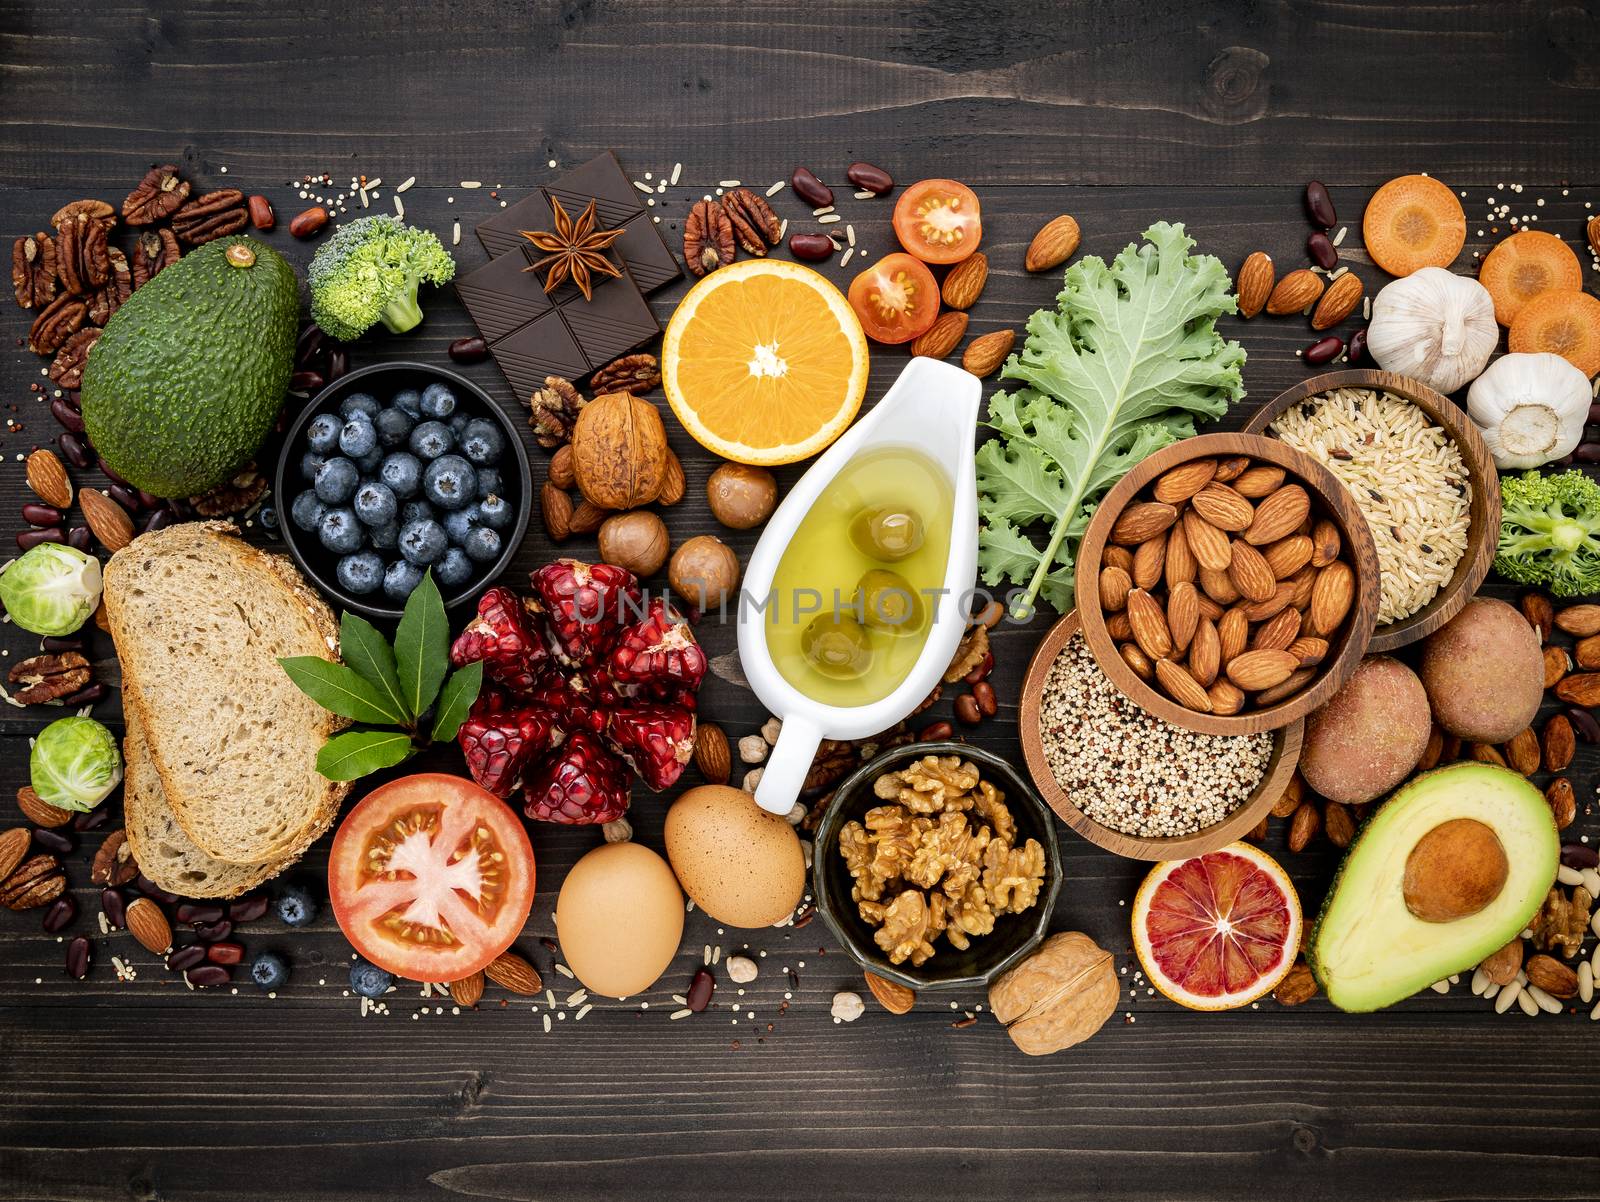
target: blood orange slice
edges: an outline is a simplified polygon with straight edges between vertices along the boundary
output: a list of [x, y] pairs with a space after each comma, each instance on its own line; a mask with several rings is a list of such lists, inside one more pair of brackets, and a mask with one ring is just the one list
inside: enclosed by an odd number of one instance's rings
[[1135, 951], [1151, 984], [1172, 1000], [1192, 1009], [1217, 1010], [1240, 1007], [1268, 993], [1291, 968], [1299, 951], [1302, 919], [1300, 904], [1291, 880], [1276, 861], [1251, 845], [1237, 843], [1193, 859], [1158, 862], [1142, 884], [1133, 906], [1132, 927]]

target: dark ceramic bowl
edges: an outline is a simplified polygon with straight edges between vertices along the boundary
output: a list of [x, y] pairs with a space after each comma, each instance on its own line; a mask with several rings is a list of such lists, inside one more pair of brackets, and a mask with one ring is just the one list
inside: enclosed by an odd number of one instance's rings
[[474, 415], [490, 418], [499, 425], [506, 439], [507, 452], [498, 466], [516, 516], [513, 526], [506, 532], [500, 555], [463, 585], [449, 591], [441, 590], [447, 608], [472, 600], [508, 566], [523, 540], [529, 519], [532, 475], [521, 429], [482, 388], [452, 371], [415, 362], [390, 362], [356, 369], [326, 387], [306, 405], [286, 432], [274, 479], [279, 512], [279, 527], [292, 558], [312, 584], [339, 607], [375, 620], [398, 620], [403, 607], [392, 605], [381, 590], [363, 597], [350, 594], [339, 585], [335, 572], [338, 556], [324, 548], [317, 537], [299, 529], [290, 518], [290, 502], [310, 484], [301, 479], [299, 463], [306, 450], [304, 428], [316, 415], [336, 410], [343, 399], [353, 392], [369, 392], [383, 402], [405, 388], [421, 389], [434, 382], [447, 383], [455, 392], [460, 406]]
[[[1061, 863], [1050, 811], [1024, 777], [1001, 758], [963, 742], [909, 744], [886, 751], [859, 769], [841, 784], [819, 824], [815, 841], [813, 876], [818, 909], [837, 938], [862, 968], [915, 990], [970, 987], [983, 988], [1038, 947], [1049, 927], [1061, 881]], [[1033, 837], [1044, 847], [1045, 881], [1035, 905], [1021, 914], [999, 916], [991, 934], [972, 938], [968, 951], [958, 951], [942, 938], [935, 943], [936, 953], [919, 967], [892, 964], [873, 939], [875, 929], [862, 920], [851, 896], [853, 881], [837, 846], [844, 823], [860, 819], [869, 810], [885, 803], [873, 794], [873, 782], [882, 774], [928, 755], [956, 755], [976, 763], [983, 778], [997, 785], [1017, 823], [1017, 843]]]

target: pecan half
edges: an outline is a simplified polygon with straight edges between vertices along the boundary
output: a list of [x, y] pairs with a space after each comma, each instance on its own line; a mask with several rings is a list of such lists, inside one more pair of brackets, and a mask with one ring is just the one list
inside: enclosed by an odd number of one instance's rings
[[84, 213], [61, 224], [57, 240], [57, 268], [62, 282], [68, 291], [80, 296], [86, 296], [106, 283], [110, 273], [109, 247], [106, 227]]
[[684, 259], [693, 274], [700, 277], [717, 268], [733, 262], [736, 251], [734, 230], [729, 217], [723, 206], [714, 201], [702, 200], [694, 204], [685, 222], [683, 238]]
[[89, 663], [81, 654], [72, 652], [34, 656], [14, 664], [8, 674], [8, 680], [16, 689], [13, 696], [25, 705], [41, 704], [70, 694], [86, 686], [92, 678]]
[[190, 184], [181, 178], [176, 165], [158, 165], [151, 168], [122, 204], [122, 216], [131, 225], [149, 225], [161, 220], [175, 212], [189, 196]]
[[58, 860], [54, 855], [43, 853], [32, 856], [15, 869], [0, 885], [0, 905], [15, 911], [37, 908], [55, 900], [65, 892], [66, 880]]
[[115, 226], [117, 218], [111, 205], [97, 199], [84, 199], [71, 202], [56, 211], [51, 218], [52, 227], [59, 231], [66, 222], [82, 216], [101, 224], [108, 232]]
[[92, 883], [99, 885], [121, 886], [129, 883], [139, 875], [140, 869], [132, 854], [132, 847], [127, 843], [125, 830], [118, 830], [110, 833], [98, 849], [91, 864], [90, 879]]
[[48, 377], [63, 389], [76, 390], [81, 386], [82, 376], [88, 353], [103, 332], [97, 327], [86, 327], [73, 334], [62, 344], [48, 370]]
[[721, 202], [730, 220], [738, 242], [750, 254], [764, 256], [768, 247], [778, 244], [781, 222], [765, 199], [746, 188], [737, 188], [727, 193]]
[[268, 490], [268, 481], [252, 462], [228, 480], [205, 493], [189, 498], [190, 504], [199, 515], [210, 518], [229, 516], [243, 512], [265, 495]]
[[534, 392], [529, 402], [531, 410], [530, 425], [540, 446], [550, 449], [569, 443], [579, 414], [588, 402], [581, 395], [573, 384], [561, 377], [548, 376], [544, 387]]
[[188, 202], [173, 214], [172, 227], [178, 238], [187, 245], [196, 246], [241, 230], [248, 222], [243, 193], [237, 189], [228, 188], [206, 193]]
[[104, 285], [94, 291], [88, 299], [88, 320], [96, 325], [103, 326], [132, 293], [132, 281], [128, 262], [122, 251], [115, 247], [109, 247], [108, 254], [110, 269], [108, 277]]
[[19, 306], [25, 309], [41, 307], [48, 304], [56, 295], [56, 256], [54, 239], [45, 231], [17, 238], [13, 244], [12, 279], [15, 297]]
[[142, 286], [162, 270], [176, 262], [182, 254], [177, 239], [171, 230], [163, 228], [159, 230], [144, 230], [139, 233], [133, 248], [131, 266], [134, 289]]
[[642, 395], [659, 385], [661, 381], [659, 366], [654, 355], [647, 353], [636, 353], [622, 356], [598, 369], [591, 378], [590, 385], [591, 391], [596, 395], [620, 392]]
[[87, 310], [83, 301], [69, 293], [62, 293], [48, 306], [38, 314], [30, 329], [28, 341], [29, 349], [35, 353], [53, 355], [67, 340], [70, 336], [81, 328], [86, 320]]

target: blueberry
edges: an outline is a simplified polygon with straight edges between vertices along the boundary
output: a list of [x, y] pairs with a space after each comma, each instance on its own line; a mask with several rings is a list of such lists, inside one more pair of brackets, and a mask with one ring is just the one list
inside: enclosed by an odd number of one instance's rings
[[480, 467], [477, 471], [477, 496], [482, 499], [495, 494], [503, 495], [505, 490], [501, 473], [494, 467]]
[[394, 975], [363, 959], [352, 961], [350, 972], [350, 989], [360, 996], [374, 1000], [381, 998], [394, 984]]
[[406, 413], [414, 419], [421, 418], [421, 395], [416, 389], [406, 389], [396, 394], [392, 402], [393, 406]]
[[514, 517], [513, 507], [500, 495], [492, 493], [478, 503], [479, 523], [497, 531], [503, 531], [512, 524]]
[[372, 451], [354, 461], [360, 470], [363, 479], [371, 479], [376, 476], [386, 455], [382, 449], [375, 447]]
[[288, 926], [298, 928], [308, 926], [315, 920], [319, 907], [315, 897], [303, 884], [287, 883], [280, 886], [274, 904], [274, 908], [278, 918]]
[[309, 533], [317, 530], [327, 509], [326, 505], [312, 489], [307, 489], [296, 496], [291, 506], [290, 517], [295, 526], [302, 531]]
[[343, 506], [327, 509], [319, 527], [319, 538], [325, 548], [337, 554], [347, 555], [360, 549], [363, 539], [363, 530], [352, 509]]
[[395, 451], [386, 456], [379, 468], [378, 477], [400, 500], [415, 496], [421, 486], [421, 462], [408, 451]]
[[450, 546], [445, 554], [432, 568], [435, 578], [440, 585], [451, 588], [464, 584], [471, 578], [474, 569], [471, 561], [460, 546]]
[[353, 458], [359, 458], [368, 454], [378, 447], [378, 433], [372, 419], [364, 414], [358, 414], [348, 420], [341, 429], [338, 446], [342, 453]]
[[391, 563], [385, 572], [383, 584], [384, 593], [389, 599], [403, 603], [422, 580], [423, 576], [423, 569], [401, 558]]
[[469, 557], [477, 562], [484, 563], [491, 562], [500, 554], [501, 540], [497, 531], [480, 525], [470, 532], [463, 544], [463, 548]]
[[430, 418], [443, 419], [449, 417], [456, 409], [456, 398], [449, 386], [441, 382], [435, 382], [426, 386], [421, 393], [420, 404], [422, 414]]
[[436, 520], [436, 512], [431, 504], [424, 500], [409, 500], [402, 506], [398, 520], [401, 527], [420, 521]]
[[277, 510], [273, 505], [263, 504], [258, 512], [258, 519], [264, 529], [275, 536], [279, 526], [279, 519]]
[[398, 522], [392, 521], [385, 524], [373, 527], [368, 530], [368, 539], [372, 547], [381, 550], [391, 550], [397, 547], [400, 526]]
[[496, 424], [488, 420], [480, 418], [468, 422], [460, 437], [461, 453], [475, 465], [487, 465], [498, 461], [506, 448], [502, 431]]
[[376, 591], [382, 583], [384, 572], [384, 562], [377, 553], [369, 550], [343, 556], [337, 563], [336, 576], [341, 587], [348, 592], [357, 595], [364, 595]]
[[456, 413], [447, 420], [447, 425], [455, 435], [458, 441], [467, 427], [475, 420], [464, 410]]
[[441, 557], [447, 548], [448, 542], [444, 529], [437, 521], [422, 520], [403, 525], [399, 538], [399, 549], [405, 560], [415, 566], [424, 566], [432, 563]]
[[471, 531], [481, 524], [478, 505], [474, 503], [464, 508], [446, 513], [441, 522], [450, 543], [459, 546], [463, 545], [466, 538]]
[[414, 419], [402, 410], [395, 408], [390, 408], [379, 413], [375, 420], [375, 425], [380, 445], [387, 449], [391, 449], [404, 446], [415, 424]]
[[327, 461], [327, 456], [312, 451], [308, 451], [301, 457], [300, 470], [301, 477], [308, 482], [314, 481], [318, 473]]
[[250, 975], [255, 984], [264, 990], [274, 990], [286, 984], [289, 978], [289, 968], [283, 958], [271, 952], [262, 952], [255, 957], [250, 966]]
[[384, 484], [375, 482], [361, 484], [354, 495], [353, 506], [357, 517], [367, 526], [382, 526], [394, 520], [398, 511], [398, 501], [392, 490]]
[[471, 502], [476, 489], [476, 477], [472, 466], [459, 455], [444, 455], [434, 460], [423, 472], [423, 494], [438, 507], [450, 510], [463, 508]]
[[325, 461], [314, 475], [314, 488], [317, 496], [329, 505], [341, 505], [349, 501], [358, 486], [360, 474], [356, 464], [346, 458], [333, 458]]
[[357, 414], [361, 414], [370, 419], [375, 418], [381, 408], [376, 398], [370, 394], [358, 392], [347, 395], [339, 404], [339, 414], [347, 421]]
[[323, 413], [312, 419], [306, 428], [306, 439], [308, 447], [313, 451], [325, 455], [331, 453], [338, 444], [339, 436], [342, 425], [338, 417], [330, 413]]
[[455, 446], [455, 436], [448, 426], [438, 421], [425, 421], [418, 425], [412, 432], [409, 439], [410, 450], [424, 460], [433, 460], [450, 452]]

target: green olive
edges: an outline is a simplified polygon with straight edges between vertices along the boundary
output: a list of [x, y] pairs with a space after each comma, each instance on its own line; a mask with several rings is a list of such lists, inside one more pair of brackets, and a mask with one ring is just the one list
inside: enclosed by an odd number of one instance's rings
[[924, 539], [923, 524], [919, 515], [910, 510], [888, 506], [881, 506], [863, 510], [854, 517], [850, 527], [850, 536], [855, 546], [864, 554], [884, 562], [897, 562], [913, 554], [922, 547]]
[[919, 633], [924, 623], [925, 610], [923, 600], [903, 576], [887, 569], [873, 569], [864, 574], [858, 584], [854, 599], [854, 609], [870, 628], [896, 634]]
[[801, 649], [807, 660], [818, 672], [839, 679], [853, 679], [864, 675], [871, 665], [873, 655], [870, 632], [849, 613], [837, 612], [817, 616], [801, 634]]

